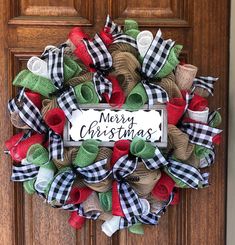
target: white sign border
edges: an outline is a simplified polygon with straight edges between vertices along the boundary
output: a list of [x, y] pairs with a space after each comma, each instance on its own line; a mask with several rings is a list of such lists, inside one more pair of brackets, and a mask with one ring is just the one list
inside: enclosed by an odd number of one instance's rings
[[[157, 143], [149, 142], [152, 144], [160, 148], [164, 148], [167, 147], [167, 126], [168, 128], [167, 121], [167, 113], [166, 106], [164, 105], [154, 105], [150, 110], [162, 110], [163, 116], [162, 129], [163, 133], [160, 142], [155, 142]], [[64, 129], [63, 137], [64, 141], [64, 147], [71, 147], [80, 146], [83, 142], [83, 140], [79, 141], [72, 141], [69, 135], [70, 122], [67, 119]], [[105, 103], [101, 103], [99, 104], [86, 104], [80, 105], [80, 109], [98, 109], [103, 110], [101, 109], [120, 110], [125, 110], [127, 109], [117, 108], [112, 107]], [[113, 147], [115, 142], [101, 141], [101, 146], [108, 147]], [[149, 110], [148, 106], [149, 105], [145, 105], [141, 110]]]

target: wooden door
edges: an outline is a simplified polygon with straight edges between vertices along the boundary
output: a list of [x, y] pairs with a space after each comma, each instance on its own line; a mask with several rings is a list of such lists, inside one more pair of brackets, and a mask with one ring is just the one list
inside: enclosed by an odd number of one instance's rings
[[87, 222], [83, 230], [74, 231], [66, 222], [68, 215], [65, 211], [55, 210], [42, 203], [41, 199], [24, 194], [21, 185], [10, 183], [11, 161], [8, 157], [1, 154], [0, 174], [1, 188], [0, 194], [1, 210], [0, 244], [6, 245], [11, 244], [34, 245], [43, 244], [81, 245], [96, 244], [141, 244], [182, 245], [207, 244], [220, 245], [225, 244], [225, 213], [226, 191], [226, 146], [227, 124], [228, 68], [229, 0], [128, 0], [21, 0], [0, 0], [0, 77], [1, 81], [0, 88], [0, 106], [1, 125], [0, 129], [1, 149], [3, 149], [3, 142], [14, 133], [10, 123], [6, 106], [8, 99], [15, 95], [15, 90], [12, 86], [12, 79], [25, 65], [28, 58], [41, 52], [44, 46], [48, 44], [59, 44], [65, 40], [70, 29], [74, 26], [83, 26], [90, 34], [100, 29], [108, 12], [116, 22], [123, 23], [125, 18], [132, 18], [138, 21], [142, 30], [146, 28], [155, 32], [157, 28], [161, 28], [166, 38], [171, 38], [184, 45], [183, 55], [189, 62], [198, 66], [200, 75], [212, 75], [221, 77], [217, 83], [214, 97], [210, 99], [210, 104], [214, 107], [218, 106], [222, 108], [224, 135], [222, 144], [219, 149], [216, 164], [212, 167], [210, 188], [198, 191], [182, 191], [181, 203], [176, 207], [170, 207], [167, 212], [162, 218], [158, 227], [149, 227], [145, 229], [145, 236], [132, 235], [126, 231], [122, 231], [111, 238], [107, 238], [101, 231], [100, 223]]

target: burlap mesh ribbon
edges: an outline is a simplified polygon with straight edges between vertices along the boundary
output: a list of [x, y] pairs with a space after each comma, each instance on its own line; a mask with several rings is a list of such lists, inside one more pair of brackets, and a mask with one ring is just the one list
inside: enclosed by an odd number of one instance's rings
[[122, 52], [126, 52], [130, 53], [136, 57], [138, 57], [138, 50], [129, 44], [125, 43], [120, 43], [120, 42], [118, 43], [114, 43], [110, 45], [108, 49], [111, 54], [116, 51]]
[[62, 169], [61, 168], [70, 166], [75, 158], [78, 151], [78, 148], [74, 147], [70, 148], [65, 148], [64, 151], [64, 158], [62, 162], [62, 160], [54, 159], [53, 160], [54, 163], [58, 169]]
[[209, 96], [211, 94], [205, 89], [200, 87], [196, 87], [194, 91], [194, 93], [201, 96], [205, 98]]
[[112, 54], [114, 71], [110, 74], [116, 76], [117, 80], [118, 80], [120, 85], [126, 96], [128, 95], [138, 82], [140, 82], [141, 78], [138, 72], [136, 71], [140, 69], [140, 64], [133, 54], [126, 52], [115, 51]]
[[190, 157], [193, 152], [194, 148], [194, 146], [193, 144], [189, 142], [189, 136], [176, 127], [176, 126], [168, 124], [168, 139], [170, 143], [168, 143], [172, 146], [173, 150], [173, 154], [177, 159], [182, 160], [186, 160]]
[[[98, 183], [88, 183], [84, 181], [84, 184], [94, 190], [98, 192], [105, 192], [111, 189], [112, 183], [112, 179], [111, 174], [109, 177]], [[106, 168], [109, 169], [110, 165], [110, 161], [112, 156], [112, 150], [110, 148], [102, 147], [99, 150], [99, 152], [95, 160], [95, 162], [105, 159], [108, 159]]]
[[157, 84], [160, 86], [165, 90], [166, 90], [167, 93], [169, 97], [169, 99], [174, 98], [182, 98], [182, 95], [178, 87], [175, 82], [175, 75], [172, 73], [171, 73], [166, 77], [161, 79], [161, 81]]
[[43, 118], [45, 118], [46, 113], [51, 110], [55, 108], [56, 108], [60, 107], [58, 106], [56, 98], [52, 98], [54, 99], [44, 99], [42, 102], [42, 106], [41, 113]]
[[93, 73], [91, 72], [87, 72], [83, 74], [83, 75], [75, 77], [66, 82], [66, 84], [74, 87], [77, 85], [78, 85], [84, 82], [91, 81], [92, 81], [93, 77]]
[[161, 171], [159, 170], [148, 170], [142, 162], [138, 162], [138, 164], [136, 170], [126, 178], [126, 179], [133, 189], [135, 190], [139, 197], [146, 198], [150, 193], [158, 180], [160, 179], [161, 175]]

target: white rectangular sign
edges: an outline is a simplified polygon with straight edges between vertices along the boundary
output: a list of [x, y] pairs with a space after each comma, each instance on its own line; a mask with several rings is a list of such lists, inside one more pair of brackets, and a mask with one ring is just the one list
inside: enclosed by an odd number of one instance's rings
[[106, 146], [112, 146], [117, 140], [126, 139], [132, 140], [136, 136], [153, 143], [160, 147], [166, 147], [167, 141], [167, 124], [166, 111], [164, 106], [155, 106], [155, 108], [150, 110], [146, 109], [135, 111], [130, 111], [122, 109], [119, 110], [111, 108], [106, 105], [81, 106], [80, 110], [75, 110], [72, 115], [72, 119], [71, 123], [67, 123], [64, 134], [64, 142], [65, 146], [76, 146], [81, 144], [85, 139], [96, 139], [101, 141], [101, 145]]

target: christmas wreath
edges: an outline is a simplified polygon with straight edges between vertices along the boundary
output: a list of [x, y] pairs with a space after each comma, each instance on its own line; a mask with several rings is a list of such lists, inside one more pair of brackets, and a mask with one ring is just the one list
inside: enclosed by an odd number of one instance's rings
[[[119, 229], [128, 228], [132, 233], [143, 234], [143, 224], [156, 225], [168, 206], [179, 203], [181, 188], [199, 189], [209, 186], [207, 168], [215, 162], [215, 144], [219, 144], [221, 131], [218, 127], [221, 122], [219, 110], [209, 110], [207, 97], [213, 94], [213, 85], [218, 78], [202, 76], [196, 77], [198, 68], [179, 59], [182, 47], [170, 39], [164, 40], [159, 29], [155, 36], [148, 30], [140, 31], [135, 20], [126, 20], [123, 29], [108, 16], [103, 30], [92, 39], [78, 27], [73, 28], [68, 36], [68, 40], [59, 46], [47, 46], [40, 57], [32, 57], [28, 60], [27, 69], [21, 71], [13, 80], [13, 85], [21, 88], [17, 96], [9, 101], [8, 108], [13, 126], [22, 130], [5, 142], [6, 152], [12, 157], [13, 163], [11, 180], [22, 182], [25, 191], [30, 195], [37, 194], [50, 206], [70, 211], [69, 225], [77, 229], [81, 228], [86, 219], [103, 219], [102, 230], [109, 237]], [[161, 148], [140, 137], [135, 137], [131, 140], [121, 139], [115, 142], [113, 148], [103, 147], [100, 141], [95, 138], [84, 140], [79, 147], [64, 147], [63, 134], [66, 120], [71, 121], [73, 112], [79, 109], [84, 104], [94, 104], [105, 103], [118, 110], [122, 108], [131, 111], [140, 110], [144, 105], [151, 109], [155, 105], [162, 104], [166, 106], [168, 118], [167, 147]]]

